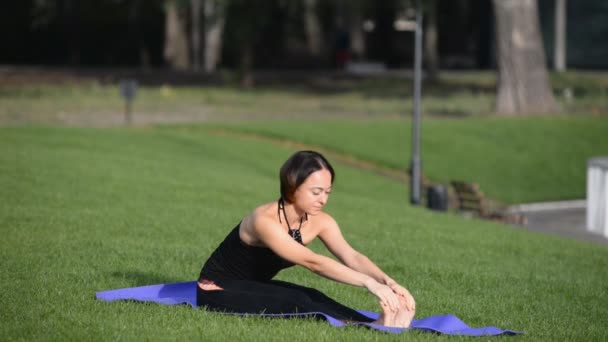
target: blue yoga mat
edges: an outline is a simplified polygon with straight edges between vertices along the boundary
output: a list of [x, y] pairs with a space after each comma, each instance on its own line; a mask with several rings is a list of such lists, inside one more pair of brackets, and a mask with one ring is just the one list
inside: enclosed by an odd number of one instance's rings
[[[313, 316], [325, 319], [334, 327], [340, 327], [348, 325], [363, 325], [381, 331], [393, 333], [401, 333], [408, 330], [417, 330], [452, 335], [481, 336], [522, 334], [520, 332], [499, 329], [495, 327], [472, 328], [453, 315], [445, 315], [431, 316], [426, 318], [413, 320], [409, 329], [382, 326], [371, 323], [345, 323], [322, 312], [311, 312], [309, 313], [274, 314], [258, 314], [254, 316], [274, 317], [282, 317], [286, 318], [300, 316]], [[166, 305], [189, 304], [196, 309], [196, 281], [153, 285], [96, 292], [96, 299], [105, 301], [130, 300], [148, 302], [153, 302]], [[372, 312], [357, 310], [362, 314], [374, 320], [378, 318], [380, 314]], [[253, 316], [252, 314], [227, 313], [220, 313], [230, 315]]]

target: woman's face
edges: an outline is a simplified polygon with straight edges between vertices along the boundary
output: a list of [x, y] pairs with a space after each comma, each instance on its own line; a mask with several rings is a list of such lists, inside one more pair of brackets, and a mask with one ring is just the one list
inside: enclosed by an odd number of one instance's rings
[[319, 213], [327, 202], [330, 192], [331, 194], [332, 180], [331, 173], [325, 169], [321, 169], [310, 174], [306, 179], [296, 190], [294, 194], [294, 203], [308, 214], [311, 215], [315, 215]]

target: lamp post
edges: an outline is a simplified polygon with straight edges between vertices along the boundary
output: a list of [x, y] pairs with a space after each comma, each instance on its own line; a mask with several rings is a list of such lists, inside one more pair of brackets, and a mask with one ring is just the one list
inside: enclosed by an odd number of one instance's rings
[[421, 169], [420, 146], [420, 113], [421, 91], [422, 53], [422, 35], [423, 15], [420, 0], [416, 0], [416, 16], [415, 39], [414, 81], [413, 121], [412, 126], [412, 154], [410, 167], [411, 171], [410, 186], [410, 203], [414, 205], [420, 205], [421, 199]]

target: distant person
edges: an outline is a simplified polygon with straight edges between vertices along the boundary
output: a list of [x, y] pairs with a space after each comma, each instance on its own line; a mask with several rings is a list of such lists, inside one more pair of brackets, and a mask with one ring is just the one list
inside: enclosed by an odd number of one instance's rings
[[[210, 310], [223, 312], [279, 314], [292, 313], [321, 312], [341, 320], [373, 323], [395, 327], [409, 327], [415, 313], [415, 301], [407, 289], [397, 283], [364, 255], [353, 249], [344, 238], [336, 221], [323, 210], [332, 189], [334, 171], [331, 165], [321, 154], [311, 151], [300, 151], [291, 156], [280, 169], [280, 199], [258, 206], [237, 225], [211, 255], [201, 270], [197, 290], [197, 304]], [[271, 279], [281, 270], [299, 264], [314, 273], [337, 282], [366, 288], [379, 299], [382, 313], [378, 320], [374, 321], [352, 309], [335, 301], [316, 289]], [[340, 262], [312, 251], [307, 247], [317, 236]]]

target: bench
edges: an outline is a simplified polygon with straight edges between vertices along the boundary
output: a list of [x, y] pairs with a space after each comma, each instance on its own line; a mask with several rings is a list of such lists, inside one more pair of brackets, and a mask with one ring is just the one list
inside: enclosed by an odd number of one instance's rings
[[454, 191], [457, 201], [455, 207], [462, 212], [471, 212], [482, 218], [488, 217], [490, 213], [488, 202], [485, 196], [481, 190], [478, 184], [461, 181], [451, 181], [450, 184]]
[[510, 224], [523, 225], [527, 224], [527, 220], [525, 216], [517, 213], [510, 213], [504, 208], [500, 209], [496, 203], [487, 198], [481, 190], [478, 184], [454, 180], [449, 183], [453, 189], [456, 199], [455, 208], [464, 213], [471, 213], [480, 218], [492, 220]]

